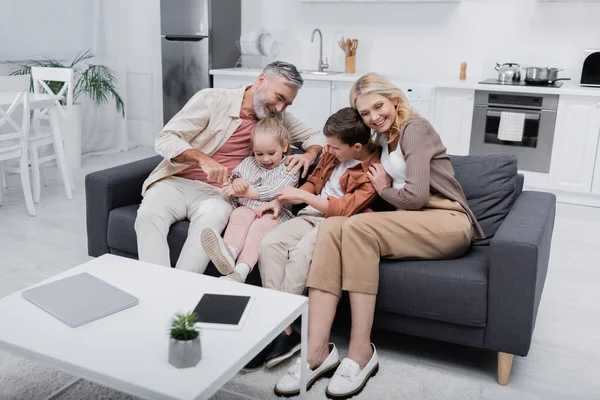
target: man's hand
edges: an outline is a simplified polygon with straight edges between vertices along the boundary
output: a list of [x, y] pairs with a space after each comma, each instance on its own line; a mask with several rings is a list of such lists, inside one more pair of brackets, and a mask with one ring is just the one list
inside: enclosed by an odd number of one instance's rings
[[198, 162], [200, 167], [207, 175], [208, 181], [216, 182], [222, 184], [226, 182], [228, 173], [227, 167], [219, 163], [213, 159], [207, 156]]
[[377, 193], [381, 195], [381, 192], [386, 188], [392, 186], [392, 178], [386, 172], [383, 167], [381, 163], [375, 163], [370, 166], [367, 175]]
[[176, 157], [171, 160], [176, 162], [200, 167], [207, 175], [208, 180], [222, 184], [226, 181], [228, 172], [226, 167], [212, 159], [209, 155], [195, 149], [188, 149]]
[[277, 189], [276, 193], [277, 197], [277, 200], [283, 204], [301, 204], [306, 202], [305, 197], [308, 192], [294, 187], [287, 186]]
[[280, 211], [281, 211], [282, 205], [278, 200], [273, 200], [260, 206], [256, 211], [257, 214], [260, 219], [265, 213], [272, 213], [271, 218], [273, 219], [277, 219]]
[[236, 196], [240, 197], [242, 195], [247, 191], [250, 186], [248, 181], [245, 180], [241, 178], [236, 178], [232, 183], [231, 185]]
[[302, 173], [301, 177], [305, 178], [308, 172], [310, 167], [314, 162], [316, 158], [316, 153], [312, 152], [306, 152], [302, 154], [296, 154], [287, 156], [285, 161], [285, 165], [287, 165], [287, 172], [291, 171], [295, 174], [299, 172], [302, 168]]

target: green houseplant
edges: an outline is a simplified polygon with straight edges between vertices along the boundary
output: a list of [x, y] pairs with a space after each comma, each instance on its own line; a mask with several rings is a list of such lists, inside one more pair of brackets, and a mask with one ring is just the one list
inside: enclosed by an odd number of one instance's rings
[[172, 318], [170, 329], [169, 354], [169, 363], [178, 368], [186, 368], [196, 366], [201, 358], [201, 351], [200, 334], [197, 328], [194, 327], [197, 321], [197, 315], [192, 311], [187, 313], [178, 313]]
[[[18, 67], [12, 71], [9, 75], [25, 75], [31, 73], [31, 67], [73, 68], [74, 72], [73, 101], [75, 104], [81, 96], [85, 96], [92, 100], [97, 106], [102, 106], [108, 103], [111, 98], [113, 100], [117, 111], [124, 117], [124, 103], [116, 89], [118, 81], [111, 69], [103, 65], [94, 64], [87, 62], [94, 57], [94, 55], [90, 50], [80, 53], [72, 60], [70, 64], [64, 63], [51, 57], [47, 57], [39, 60], [28, 60], [21, 62], [10, 62]], [[63, 84], [59, 82], [48, 81], [47, 84], [55, 93], [59, 91]]]

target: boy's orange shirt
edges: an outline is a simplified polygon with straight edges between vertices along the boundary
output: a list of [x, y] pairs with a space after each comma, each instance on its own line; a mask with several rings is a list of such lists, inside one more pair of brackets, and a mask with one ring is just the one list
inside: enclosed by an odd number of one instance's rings
[[[328, 197], [329, 204], [328, 211], [324, 217], [341, 216], [350, 216], [362, 212], [370, 212], [369, 206], [378, 196], [367, 175], [370, 165], [380, 162], [380, 151], [378, 148], [369, 158], [352, 167], [348, 168], [341, 177], [339, 182], [341, 187], [345, 194], [341, 198], [337, 198], [332, 196]], [[319, 162], [312, 173], [304, 184], [299, 188], [316, 195], [320, 194], [331, 175], [334, 169], [340, 162], [332, 153], [323, 153]]]

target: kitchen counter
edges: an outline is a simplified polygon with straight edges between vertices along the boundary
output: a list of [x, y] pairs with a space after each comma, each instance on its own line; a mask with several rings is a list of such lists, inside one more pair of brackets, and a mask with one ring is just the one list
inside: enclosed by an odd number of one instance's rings
[[[362, 75], [360, 74], [348, 74], [344, 73], [323, 75], [305, 74], [301, 74], [304, 80], [325, 81], [354, 82]], [[253, 77], [258, 77], [262, 71], [261, 69], [241, 68], [227, 68], [223, 69], [212, 69], [208, 72], [212, 75], [230, 76]]]
[[560, 95], [586, 96], [593, 97], [600, 97], [600, 88], [584, 87], [580, 86], [576, 83], [571, 81], [563, 81], [564, 83], [560, 88], [551, 88], [531, 85], [525, 86], [500, 85], [488, 84], [481, 84], [476, 81], [464, 81], [456, 80], [454, 81], [446, 81], [434, 83], [436, 88], [466, 89], [471, 90], [501, 91], [503, 92], [524, 93], [555, 94]]

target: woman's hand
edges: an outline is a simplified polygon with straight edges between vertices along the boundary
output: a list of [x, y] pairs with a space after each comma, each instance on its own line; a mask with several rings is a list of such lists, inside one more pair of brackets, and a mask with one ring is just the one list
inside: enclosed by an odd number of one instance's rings
[[236, 178], [232, 183], [231, 185], [233, 189], [235, 195], [239, 197], [245, 193], [248, 189], [250, 187], [249, 182], [241, 178]]
[[305, 203], [305, 196], [308, 192], [295, 187], [286, 186], [276, 190], [277, 200], [283, 204], [300, 204]]
[[273, 200], [260, 206], [257, 208], [256, 212], [259, 218], [263, 217], [264, 214], [272, 213], [271, 219], [275, 219], [277, 218], [282, 207], [281, 203], [277, 200]]
[[383, 167], [383, 165], [379, 163], [375, 163], [370, 166], [367, 175], [377, 193], [381, 195], [381, 192], [386, 188], [392, 186], [392, 178], [388, 175]]

